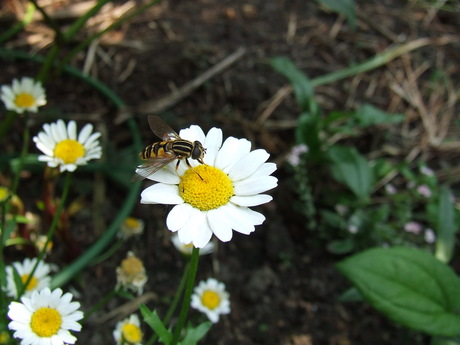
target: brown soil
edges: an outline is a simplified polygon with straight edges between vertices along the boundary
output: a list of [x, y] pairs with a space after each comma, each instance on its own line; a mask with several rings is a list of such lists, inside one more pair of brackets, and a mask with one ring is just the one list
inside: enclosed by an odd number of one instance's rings
[[[288, 82], [269, 67], [268, 59], [281, 55], [289, 56], [309, 77], [317, 77], [368, 59], [391, 46], [424, 37], [434, 38], [459, 35], [460, 15], [445, 11], [433, 12], [411, 1], [358, 1], [358, 28], [352, 31], [344, 18], [323, 10], [313, 1], [262, 1], [172, 0], [161, 3], [104, 37], [86, 53], [82, 53], [71, 63], [80, 67], [86, 64], [88, 71], [118, 93], [130, 108], [122, 113], [88, 85], [67, 75], [54, 75], [48, 84], [50, 115], [57, 116], [60, 112], [78, 120], [92, 121], [110, 142], [110, 146], [120, 149], [130, 144], [131, 138], [123, 119], [132, 115], [138, 119], [144, 144], [148, 144], [153, 138], [146, 121], [147, 113], [159, 113], [178, 129], [195, 122], [207, 130], [213, 126], [222, 127], [225, 136], [246, 137], [253, 141], [253, 147], [266, 149], [278, 166], [279, 187], [271, 193], [275, 201], [258, 209], [268, 218], [250, 237], [236, 234], [230, 243], [220, 243], [216, 254], [201, 257], [198, 279], [215, 277], [225, 283], [230, 294], [232, 312], [213, 327], [203, 344], [273, 344], [290, 345], [427, 344], [428, 338], [393, 324], [363, 303], [340, 303], [337, 298], [350, 286], [335, 269], [333, 264], [342, 258], [329, 254], [313, 229], [306, 228], [307, 221], [294, 209], [298, 199], [291, 182], [292, 176], [283, 158], [294, 143], [295, 120], [299, 112], [293, 96], [286, 92], [278, 105], [273, 97]], [[164, 313], [181, 276], [184, 260], [173, 248], [165, 224], [166, 206], [138, 205], [133, 214], [146, 220], [146, 229], [141, 239], [130, 240], [108, 260], [86, 269], [70, 286], [81, 293], [80, 301], [86, 310], [112, 290], [116, 282], [115, 268], [131, 249], [144, 261], [149, 279], [144, 291], [151, 294], [147, 305]], [[453, 44], [429, 45], [392, 62], [383, 68], [316, 88], [317, 100], [325, 111], [353, 109], [366, 101], [389, 112], [403, 112], [416, 121], [419, 109], [394, 89], [399, 82], [419, 68], [440, 69], [458, 82], [459, 42]], [[79, 343], [92, 344], [111, 343], [114, 324], [131, 312], [132, 303], [120, 298], [113, 300], [86, 323], [79, 337]], [[80, 211], [71, 221], [74, 239], [82, 250], [93, 242], [103, 229], [94, 229], [91, 211], [91, 187], [83, 184], [88, 208]], [[9, 43], [10, 47], [44, 54], [49, 47], [43, 46], [52, 35], [41, 22], [33, 22], [26, 30]], [[181, 99], [170, 98], [174, 92], [241, 48], [246, 49], [244, 54]], [[105, 200], [101, 213], [105, 222], [109, 223], [127, 192], [105, 180]], [[2, 61], [3, 69], [0, 84], [8, 83], [13, 77], [36, 74], [39, 66], [31, 61]], [[424, 144], [421, 134], [401, 143], [399, 157], [404, 157], [415, 147], [420, 146], [427, 159], [456, 152], [434, 152]], [[20, 146], [21, 137], [12, 133], [7, 149], [13, 151]], [[98, 18], [84, 34], [101, 28], [111, 17]], [[41, 194], [28, 189], [26, 203], [34, 210], [34, 202]], [[108, 312], [126, 303], [126, 307], [116, 316], [101, 324]], [[52, 13], [67, 9], [69, 5], [65, 2], [47, 7]], [[32, 176], [23, 180], [23, 186], [37, 186], [39, 179]], [[49, 259], [61, 263], [64, 249], [58, 250]], [[115, 9], [130, 2], [118, 1], [106, 13], [114, 15]], [[47, 115], [32, 119], [34, 127], [49, 119]], [[421, 73], [417, 81], [421, 86], [430, 74]], [[201, 316], [192, 310], [190, 316], [197, 323]], [[167, 107], [159, 102], [165, 98], [172, 101]], [[40, 37], [31, 45], [25, 38]], [[63, 25], [74, 19], [66, 18], [59, 22]]]

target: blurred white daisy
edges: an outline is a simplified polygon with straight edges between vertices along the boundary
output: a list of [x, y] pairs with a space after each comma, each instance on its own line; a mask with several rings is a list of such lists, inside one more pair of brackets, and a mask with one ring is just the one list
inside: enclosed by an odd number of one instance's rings
[[[184, 244], [180, 241], [177, 233], [174, 233], [171, 238], [171, 240], [175, 248], [180, 252], [185, 255], [191, 255], [194, 247], [192, 243], [188, 244]], [[205, 255], [214, 252], [215, 246], [215, 244], [212, 240], [205, 245], [205, 247], [201, 248], [199, 252], [199, 255]]]
[[22, 290], [22, 286], [17, 287], [15, 283], [15, 278], [14, 271], [16, 271], [23, 285], [24, 284], [29, 280], [29, 282], [24, 291], [24, 296], [30, 296], [33, 291], [40, 290], [45, 287], [49, 287], [51, 279], [50, 275], [51, 269], [50, 265], [40, 261], [30, 280], [29, 277], [33, 269], [37, 262], [37, 258], [27, 258], [22, 262], [15, 262], [6, 267], [6, 276], [7, 280], [6, 293], [9, 297], [17, 298], [18, 290]]
[[74, 171], [79, 165], [86, 165], [89, 160], [94, 159], [99, 159], [102, 154], [102, 149], [98, 140], [101, 134], [97, 132], [92, 133], [94, 127], [90, 124], [86, 124], [77, 136], [77, 127], [75, 121], [70, 121], [66, 127], [64, 120], [59, 120], [55, 123], [47, 124], [43, 125], [44, 131], [40, 132], [33, 139], [38, 149], [45, 154], [38, 157], [39, 161], [46, 161], [49, 167], [60, 167], [60, 171]]
[[125, 239], [142, 234], [145, 226], [145, 224], [143, 220], [138, 218], [131, 217], [127, 217], [121, 226], [117, 235], [119, 237]]
[[213, 278], [210, 278], [206, 281], [201, 281], [198, 286], [194, 288], [191, 302], [191, 306], [205, 314], [212, 323], [217, 323], [221, 314], [230, 314], [230, 306], [229, 295], [225, 289], [225, 285]]
[[63, 294], [62, 289], [56, 289], [52, 291], [48, 288], [41, 289], [43, 290], [33, 292], [30, 298], [26, 297], [21, 298], [22, 303], [16, 302], [11, 302], [9, 306], [8, 316], [12, 321], [8, 324], [9, 329], [14, 330], [13, 337], [21, 339], [21, 345], [49, 345], [74, 344], [77, 339], [69, 331], [81, 331], [81, 325], [77, 322], [83, 318], [83, 313], [79, 311], [80, 303], [76, 302], [71, 302], [73, 296], [69, 293]]
[[46, 104], [46, 94], [41, 82], [35, 80], [29, 77], [23, 77], [21, 80], [13, 79], [12, 85], [2, 85], [0, 93], [0, 99], [4, 102], [6, 109], [14, 111], [18, 113], [22, 113], [26, 111], [37, 112], [39, 107]]
[[113, 333], [114, 338], [118, 345], [140, 345], [142, 341], [143, 335], [141, 328], [141, 324], [139, 318], [136, 314], [131, 314], [129, 318], [123, 320], [117, 323], [115, 329]]
[[148, 279], [147, 277], [145, 268], [142, 261], [134, 255], [131, 251], [127, 253], [127, 256], [116, 269], [117, 279], [117, 288], [123, 288], [135, 292], [139, 295], [143, 294], [143, 289]]
[[189, 160], [193, 168], [188, 168], [186, 164], [181, 164], [176, 172], [176, 162], [171, 163], [147, 178], [160, 183], [147, 187], [141, 194], [141, 203], [148, 204], [168, 204], [175, 205], [168, 214], [166, 223], [169, 230], [177, 232], [180, 240], [183, 244], [193, 243], [196, 248], [203, 248], [209, 242], [213, 234], [223, 242], [231, 241], [233, 230], [247, 235], [255, 231], [255, 225], [261, 225], [265, 219], [263, 215], [248, 208], [272, 201], [272, 196], [260, 194], [277, 186], [277, 178], [270, 176], [276, 169], [276, 163], [265, 163], [270, 155], [263, 149], [251, 151], [251, 144], [248, 140], [229, 137], [222, 144], [222, 130], [213, 127], [206, 136], [199, 126], [193, 126], [179, 132], [181, 138], [192, 141], [199, 140], [207, 150], [204, 159], [205, 164], [201, 164], [194, 160]]

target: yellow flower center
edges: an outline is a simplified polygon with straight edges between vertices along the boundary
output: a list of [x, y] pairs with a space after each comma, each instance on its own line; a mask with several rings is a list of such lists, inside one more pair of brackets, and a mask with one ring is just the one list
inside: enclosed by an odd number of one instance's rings
[[181, 178], [179, 185], [179, 193], [185, 202], [202, 211], [206, 211], [218, 208], [226, 204], [234, 194], [234, 190], [232, 182], [228, 175], [219, 169], [208, 165], [201, 165], [187, 170]]
[[125, 341], [130, 344], [137, 344], [141, 342], [142, 340], [142, 333], [139, 327], [131, 323], [126, 323], [122, 328], [122, 336]]
[[215, 291], [209, 290], [205, 290], [201, 297], [201, 301], [203, 305], [212, 310], [219, 306], [220, 302], [220, 296]]
[[15, 103], [18, 107], [25, 108], [32, 107], [35, 103], [35, 99], [31, 94], [27, 93], [21, 93], [17, 95], [15, 99]]
[[10, 339], [9, 333], [6, 331], [0, 331], [0, 344], [8, 344], [8, 343]]
[[4, 187], [5, 186], [0, 186], [0, 202], [1, 202], [5, 201], [8, 197], [9, 193], [8, 188]]
[[70, 139], [65, 139], [56, 144], [54, 151], [54, 156], [61, 159], [65, 164], [71, 164], [75, 163], [77, 159], [83, 157], [85, 153], [84, 147], [81, 143], [76, 140]]
[[62, 318], [59, 312], [55, 309], [46, 307], [42, 307], [35, 311], [32, 316], [30, 324], [32, 330], [37, 336], [42, 337], [50, 337], [58, 333], [62, 323]]
[[140, 223], [136, 218], [132, 217], [127, 217], [124, 222], [124, 225], [129, 228], [132, 229], [133, 229], [137, 228], [140, 224]]
[[129, 256], [129, 257], [123, 260], [121, 264], [121, 267], [124, 273], [128, 275], [135, 275], [140, 273], [143, 272], [144, 268], [143, 264], [141, 260], [134, 256]]
[[[38, 283], [38, 279], [34, 276], [33, 275], [29, 282], [26, 288], [26, 291], [31, 291], [35, 289]], [[21, 276], [21, 280], [23, 284], [25, 284], [29, 278], [29, 274], [25, 274]]]

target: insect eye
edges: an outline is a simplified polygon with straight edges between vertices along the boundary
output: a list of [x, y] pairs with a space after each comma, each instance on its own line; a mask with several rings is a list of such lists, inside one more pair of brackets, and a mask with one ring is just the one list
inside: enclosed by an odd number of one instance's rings
[[199, 141], [195, 141], [194, 144], [194, 146], [192, 152], [192, 159], [196, 159], [201, 158], [204, 152], [204, 150], [201, 143]]

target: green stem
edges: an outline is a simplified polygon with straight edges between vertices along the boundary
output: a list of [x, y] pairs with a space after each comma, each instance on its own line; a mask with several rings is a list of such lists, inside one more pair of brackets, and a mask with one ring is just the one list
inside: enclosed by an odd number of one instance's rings
[[[178, 288], [176, 290], [175, 295], [173, 300], [169, 306], [168, 310], [163, 320], [163, 324], [168, 324], [177, 307], [178, 304], [184, 290], [184, 288], [188, 278], [190, 269], [190, 263], [189, 261], [184, 269]], [[151, 338], [147, 341], [145, 345], [150, 345], [154, 343], [158, 338], [158, 334], [153, 334]]]
[[3, 138], [8, 132], [12, 124], [17, 116], [17, 113], [13, 111], [8, 111], [5, 118], [0, 124], [0, 140], [4, 139]]
[[34, 13], [35, 13], [35, 6], [31, 3], [29, 3], [27, 7], [26, 12], [23, 19], [15, 25], [13, 26], [2, 34], [0, 36], [0, 45], [12, 37], [28, 24], [32, 21]]
[[194, 287], [196, 274], [197, 273], [199, 257], [199, 248], [193, 247], [192, 254], [190, 260], [190, 266], [183, 300], [178, 322], [175, 330], [174, 331], [173, 337], [170, 345], [177, 345], [183, 328], [185, 324], [187, 317], [190, 305], [192, 292]]
[[62, 270], [52, 278], [51, 285], [54, 288], [61, 286], [75, 277], [75, 275], [83, 269], [98, 255], [108, 246], [124, 221], [130, 214], [135, 204], [139, 197], [139, 192], [140, 182], [134, 185], [125, 199], [125, 201], [117, 215], [105, 233], [82, 255], [63, 270]]
[[89, 311], [85, 312], [84, 317], [80, 322], [83, 323], [94, 313], [100, 309], [110, 300], [117, 294], [117, 291], [115, 290], [111, 290], [111, 291], [98, 301]]
[[372, 70], [382, 66], [388, 63], [398, 57], [425, 46], [435, 44], [444, 44], [451, 43], [451, 38], [447, 37], [445, 40], [438, 39], [440, 40], [425, 38], [419, 39], [388, 49], [382, 53], [376, 55], [368, 60], [356, 65], [320, 76], [311, 80], [313, 86], [325, 85], [326, 84]]
[[53, 237], [56, 229], [67, 198], [70, 187], [72, 173], [67, 172], [65, 177], [63, 189], [61, 197], [59, 201], [58, 207], [54, 216], [48, 232], [47, 237], [45, 244], [37, 257], [37, 261], [31, 272], [28, 277], [27, 281], [25, 282], [20, 290], [19, 296], [21, 296], [24, 292], [34, 274], [35, 271], [38, 265], [43, 259], [46, 254], [47, 248]]
[[116, 242], [109, 248], [103, 253], [101, 254], [93, 260], [92, 261], [90, 264], [92, 265], [96, 265], [102, 262], [107, 260], [110, 257], [116, 252], [117, 252], [120, 247], [125, 243], [125, 241], [121, 239], [120, 239]]
[[168, 324], [170, 320], [176, 309], [185, 287], [186, 282], [189, 275], [190, 267], [190, 262], [188, 262], [185, 268], [180, 281], [179, 285], [177, 289], [173, 300], [170, 305], [168, 310], [163, 321], [165, 323], [163, 324]]
[[26, 112], [23, 119], [24, 121], [24, 127], [22, 141], [22, 145], [21, 152], [19, 160], [19, 165], [16, 173], [13, 179], [13, 182], [11, 188], [11, 195], [15, 195], [17, 194], [17, 190], [19, 183], [20, 173], [24, 164], [25, 158], [28, 152], [29, 139], [30, 139], [29, 127], [27, 123], [28, 121], [28, 115]]
[[36, 0], [30, 0], [30, 1], [42, 15], [45, 22], [55, 33], [55, 40], [57, 40], [57, 44], [58, 43], [63, 41], [63, 35], [59, 27], [54, 19], [50, 17], [42, 7], [38, 4]]
[[77, 20], [72, 25], [64, 34], [65, 41], [68, 42], [77, 34], [87, 21], [97, 13], [104, 5], [113, 0], [99, 0], [93, 8], [92, 8], [86, 13]]

